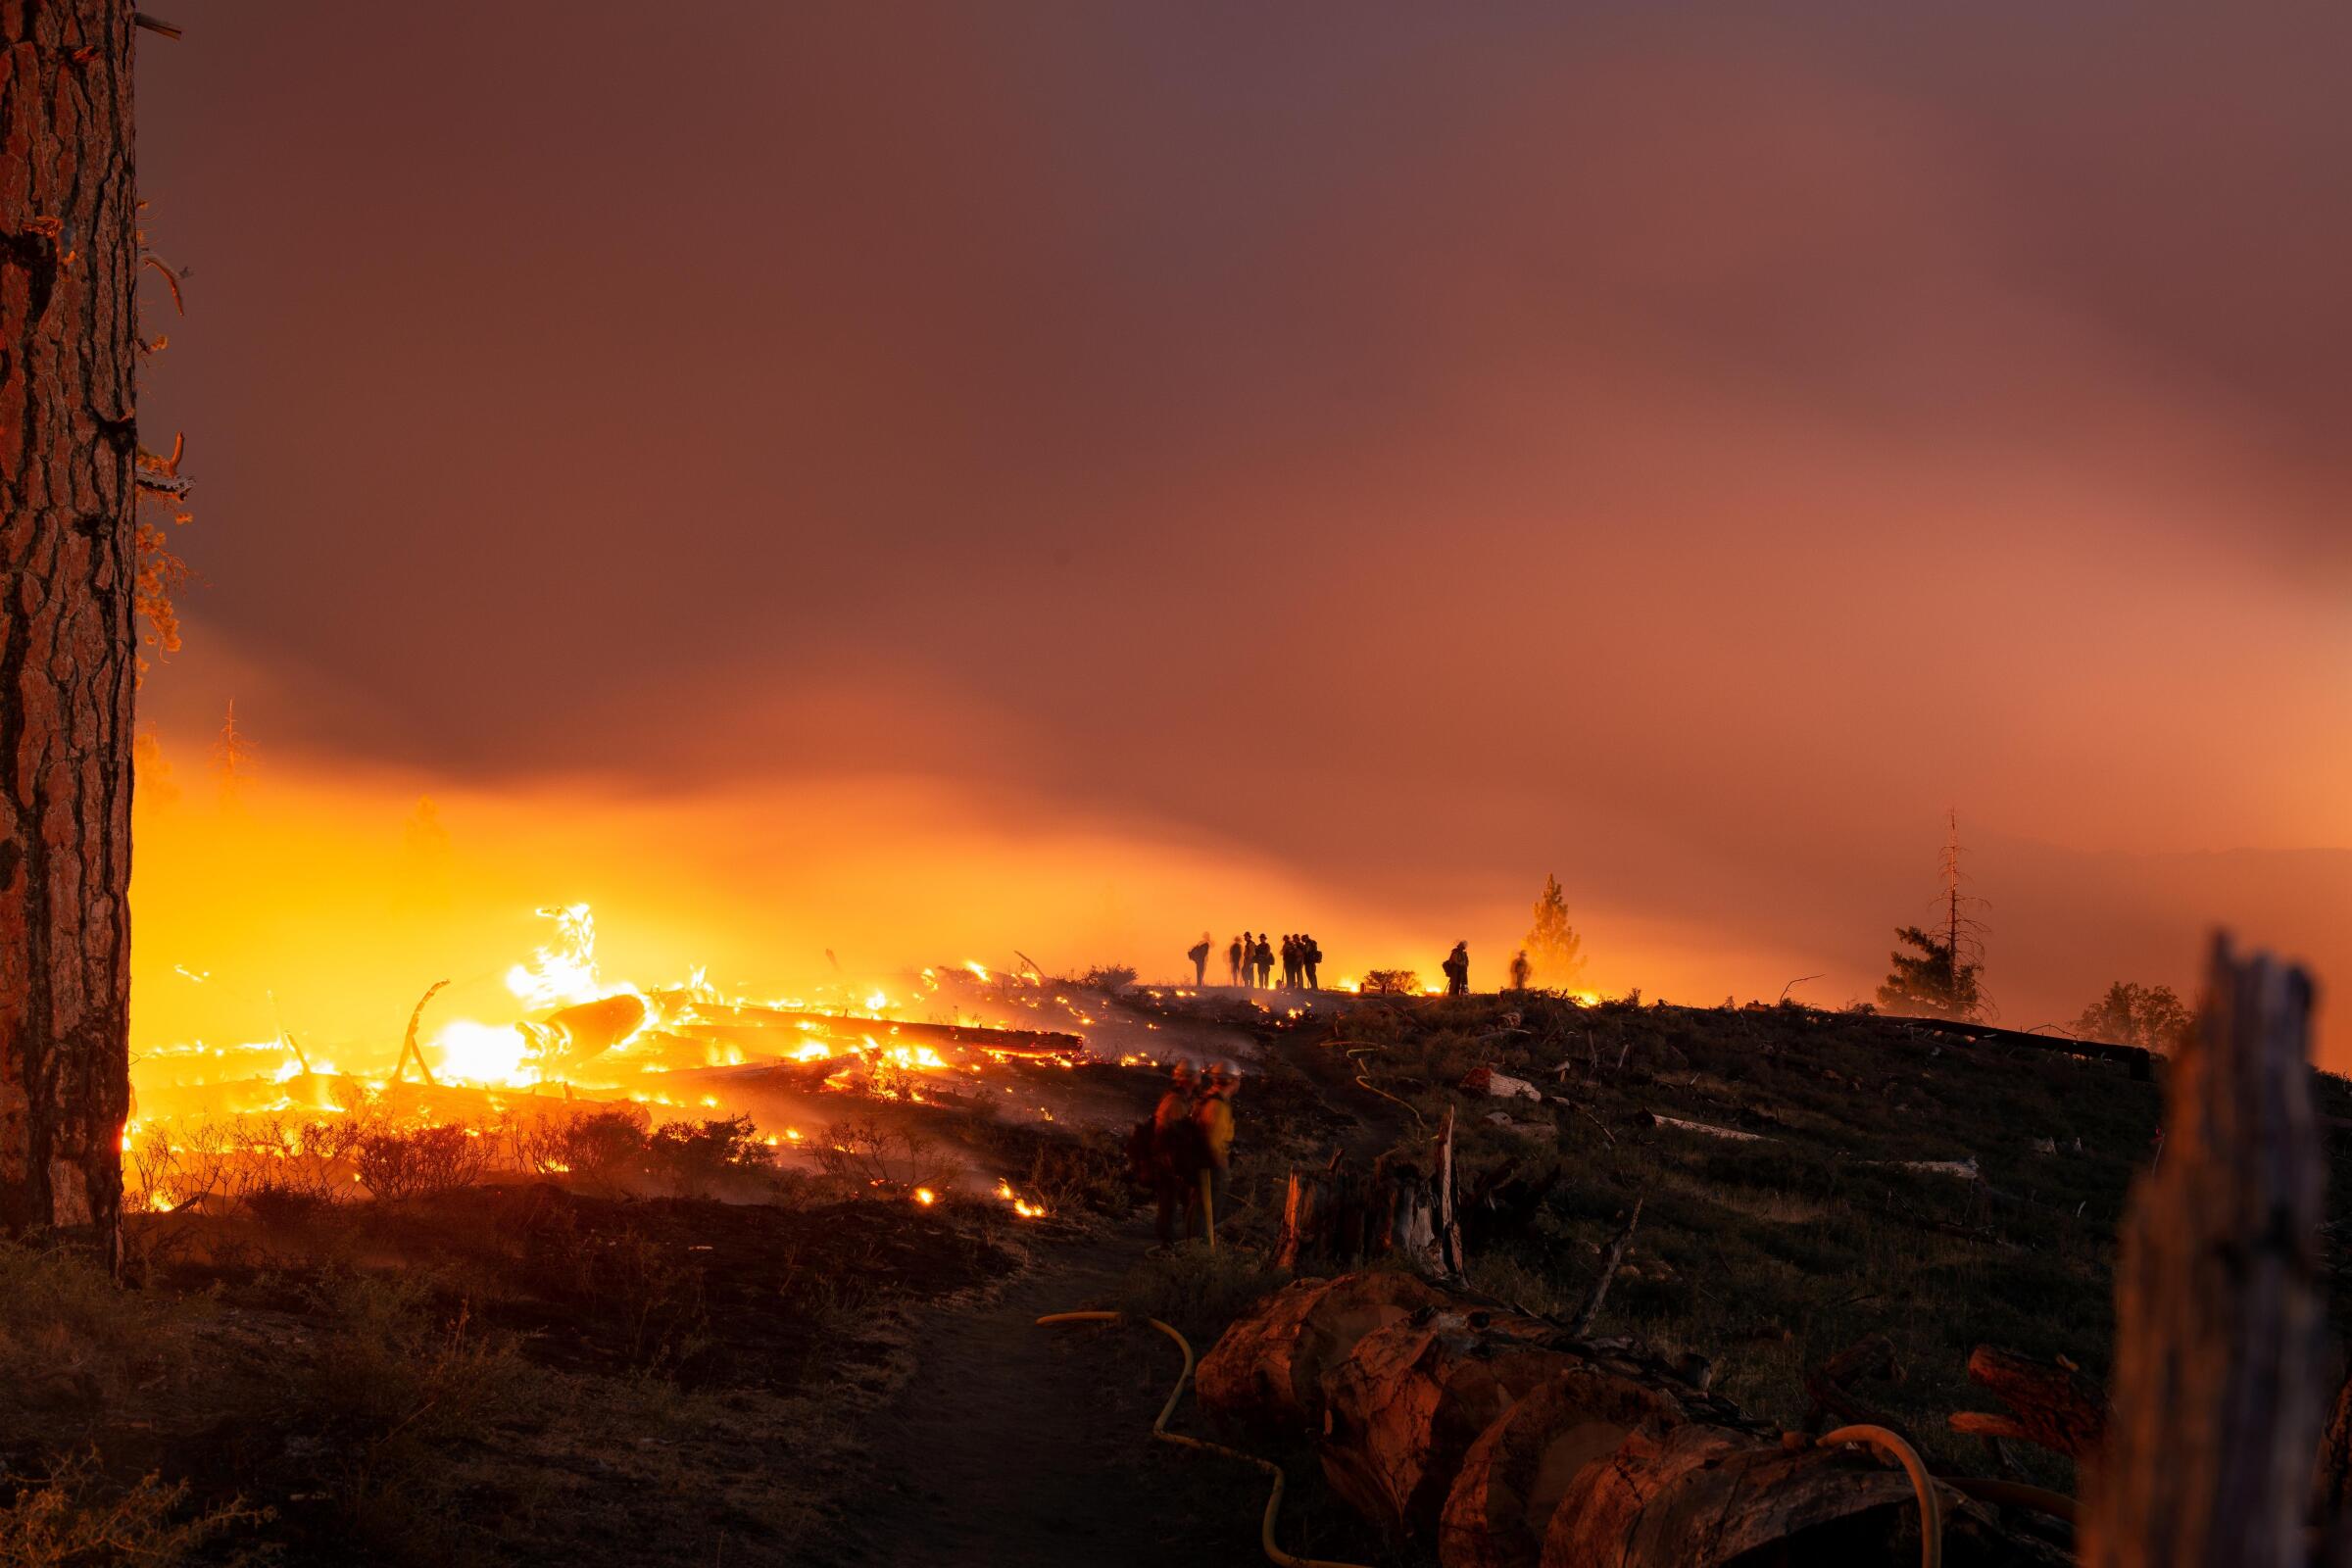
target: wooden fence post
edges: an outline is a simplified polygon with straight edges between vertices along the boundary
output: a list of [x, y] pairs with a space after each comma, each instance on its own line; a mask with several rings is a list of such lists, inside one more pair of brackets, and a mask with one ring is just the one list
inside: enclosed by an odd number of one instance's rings
[[2135, 1183], [2117, 1270], [2118, 1319], [2112, 1425], [2089, 1481], [2080, 1560], [2088, 1568], [2299, 1568], [2307, 1559], [2305, 1526], [2324, 1398], [2323, 1309], [2316, 1283], [2323, 1192], [2321, 1136], [2310, 1102], [2307, 1035], [2312, 987], [2302, 972], [2260, 954], [2241, 963], [2217, 935], [2200, 1030], [2172, 1056], [2166, 1092], [2164, 1161]]

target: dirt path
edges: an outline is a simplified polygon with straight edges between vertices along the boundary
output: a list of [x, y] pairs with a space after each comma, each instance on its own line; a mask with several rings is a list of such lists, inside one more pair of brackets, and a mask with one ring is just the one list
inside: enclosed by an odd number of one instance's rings
[[1174, 1347], [1147, 1330], [1035, 1327], [1036, 1316], [1102, 1302], [1140, 1256], [1148, 1235], [1131, 1227], [1104, 1239], [1055, 1247], [989, 1307], [932, 1317], [918, 1347], [919, 1368], [894, 1404], [876, 1415], [863, 1436], [869, 1458], [842, 1492], [839, 1516], [822, 1536], [807, 1543], [806, 1561], [828, 1568], [983, 1561], [1000, 1568], [1075, 1568], [1104, 1562], [1190, 1568], [1256, 1558], [1256, 1516], [1264, 1495], [1254, 1473], [1148, 1442], [1148, 1428], [1180, 1365]]

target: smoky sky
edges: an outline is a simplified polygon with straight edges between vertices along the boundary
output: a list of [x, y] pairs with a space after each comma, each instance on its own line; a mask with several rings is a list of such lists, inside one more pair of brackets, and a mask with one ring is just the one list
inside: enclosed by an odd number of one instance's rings
[[2101, 856], [2312, 851], [2351, 842], [2352, 528], [2351, 121], [2340, 92], [2352, 16], [2326, 5], [1370, 6], [416, 5], [390, 11], [231, 3], [140, 49], [140, 173], [154, 248], [194, 274], [141, 413], [189, 436], [190, 650], [150, 683], [153, 711], [197, 719], [234, 693], [250, 729], [283, 751], [499, 781], [590, 774], [628, 788], [895, 771], [1281, 860], [1396, 902], [1515, 888], [1553, 865], [1613, 906], [1738, 932], [1858, 921], [1862, 963], [1888, 923], [1822, 888], [1892, 898], [1927, 878], [1943, 808], [2102, 883]]

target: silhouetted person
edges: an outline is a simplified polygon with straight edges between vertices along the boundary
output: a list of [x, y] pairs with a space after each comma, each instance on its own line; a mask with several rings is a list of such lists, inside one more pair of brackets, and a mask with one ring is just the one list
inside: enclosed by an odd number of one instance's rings
[[1509, 964], [1509, 974], [1510, 988], [1514, 991], [1524, 991], [1528, 989], [1532, 978], [1532, 964], [1525, 950], [1521, 949], [1514, 956]]
[[1229, 973], [1229, 985], [1238, 987], [1244, 984], [1243, 968], [1248, 953], [1248, 945], [1244, 936], [1236, 936], [1231, 942], [1227, 951]]
[[1257, 936], [1253, 948], [1253, 957], [1256, 974], [1256, 986], [1261, 989], [1270, 987], [1274, 956], [1273, 950], [1262, 930]]
[[1295, 934], [1286, 934], [1282, 939], [1280, 951], [1284, 989], [1298, 989], [1300, 966], [1298, 940]]
[[1466, 941], [1458, 941], [1442, 964], [1442, 968], [1447, 979], [1447, 996], [1452, 997], [1464, 997], [1468, 995], [1468, 979], [1469, 963]]
[[1302, 934], [1299, 939], [1301, 946], [1301, 956], [1306, 989], [1313, 991], [1319, 990], [1319, 966], [1323, 958], [1322, 951], [1311, 935]]
[[1212, 947], [1212, 939], [1208, 932], [1204, 931], [1199, 943], [1189, 951], [1188, 956], [1196, 967], [1196, 986], [1205, 986], [1205, 965]]
[[1216, 1213], [1224, 1209], [1228, 1194], [1230, 1152], [1236, 1129], [1230, 1100], [1239, 1082], [1232, 1070], [1220, 1064], [1210, 1068], [1203, 1078], [1192, 1114], [1200, 1162], [1195, 1180], [1196, 1200], [1187, 1226], [1187, 1235], [1207, 1234]]
[[1151, 1120], [1151, 1179], [1156, 1201], [1156, 1234], [1162, 1247], [1174, 1245], [1176, 1216], [1185, 1215], [1188, 1234], [1192, 1229], [1203, 1153], [1195, 1114], [1195, 1077], [1189, 1064], [1178, 1063], [1172, 1071], [1170, 1085], [1155, 1107]]

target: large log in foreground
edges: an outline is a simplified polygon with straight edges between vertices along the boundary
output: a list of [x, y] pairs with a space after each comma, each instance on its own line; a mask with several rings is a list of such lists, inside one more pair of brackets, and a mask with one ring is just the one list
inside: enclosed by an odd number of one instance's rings
[[[1365, 1335], [1322, 1371], [1321, 1419], [1297, 1390], [1296, 1335], [1284, 1326], [1306, 1318], [1317, 1300], [1345, 1301], [1362, 1276], [1295, 1285], [1232, 1327], [1203, 1363], [1198, 1390], [1203, 1410], [1222, 1424], [1257, 1423], [1297, 1408], [1289, 1436], [1308, 1439], [1321, 1427], [1320, 1457], [1330, 1487], [1361, 1512], [1395, 1530], [1436, 1539], [1444, 1568], [1691, 1568], [1691, 1564], [1838, 1563], [1869, 1568], [1908, 1568], [1923, 1555], [1918, 1496], [1909, 1478], [1853, 1449], [1788, 1439], [1625, 1340], [1581, 1340], [1554, 1322], [1513, 1312], [1490, 1313], [1452, 1298]], [[1986, 1509], [1939, 1488], [1945, 1560], [1953, 1568], [2023, 1568], [2056, 1561], [2045, 1544], [2007, 1532]]]
[[2261, 955], [2241, 963], [2217, 936], [2200, 1028], [2175, 1054], [2167, 1088], [2165, 1157], [2135, 1184], [2118, 1266], [2118, 1326], [2111, 1424], [2087, 1493], [2082, 1560], [2089, 1568], [2284, 1568], [2305, 1561], [2304, 1524], [2324, 1402], [2322, 1318], [2318, 1289], [2322, 1137], [2310, 1104], [2307, 1046], [2312, 988], [2303, 973]]
[[1443, 1311], [1418, 1315], [1370, 1335], [1324, 1376], [1327, 1433], [1321, 1453], [1326, 1480], [1358, 1511], [1402, 1535], [1432, 1533], [1462, 1461], [1477, 1439], [1528, 1393], [1576, 1364], [1556, 1343], [1565, 1336], [1538, 1320]]
[[1240, 1434], [1258, 1432], [1310, 1432], [1321, 1428], [1323, 1411], [1322, 1378], [1326, 1369], [1350, 1353], [1368, 1336], [1445, 1300], [1437, 1291], [1409, 1273], [1378, 1271], [1325, 1279], [1295, 1280], [1250, 1317], [1234, 1325], [1200, 1363], [1195, 1379], [1197, 1396], [1227, 1430]]
[[1684, 1423], [1687, 1411], [1672, 1392], [1638, 1379], [1592, 1366], [1574, 1366], [1539, 1387], [1488, 1427], [1466, 1451], [1441, 1516], [1439, 1553], [1446, 1568], [1539, 1568], [1547, 1527], [1563, 1496], [1587, 1466], [1611, 1457], [1635, 1430], [1646, 1426], [1662, 1430]]

